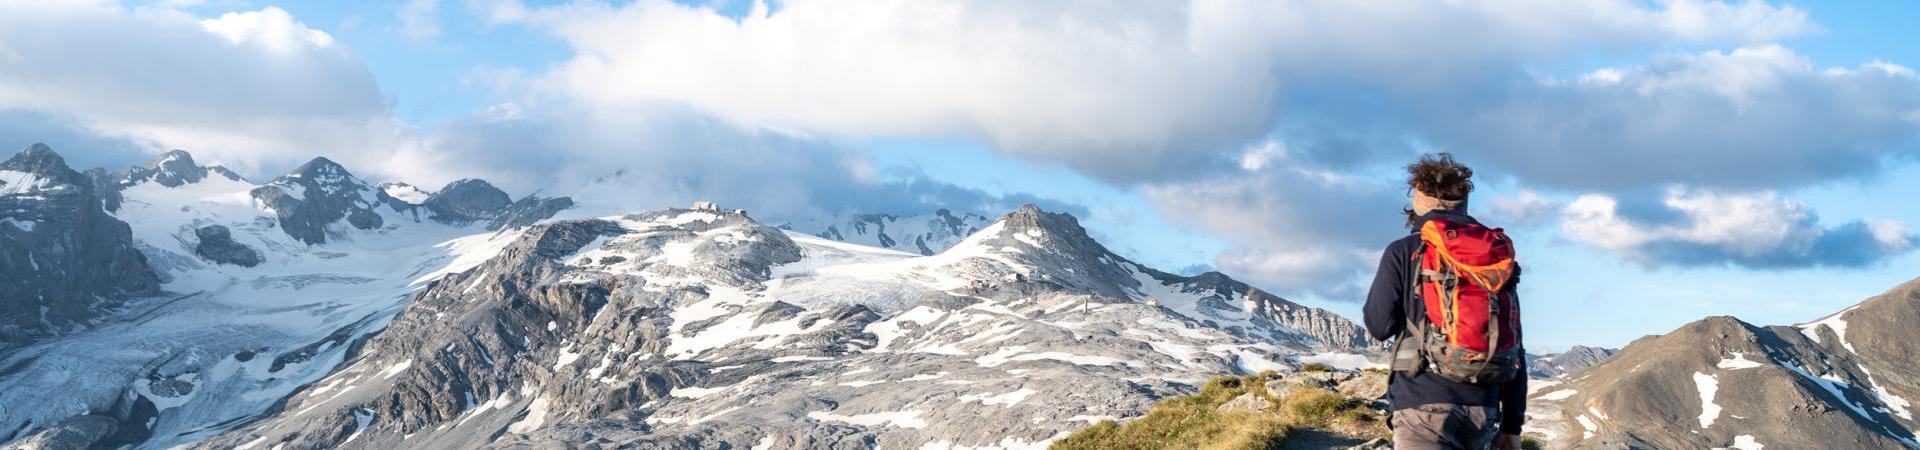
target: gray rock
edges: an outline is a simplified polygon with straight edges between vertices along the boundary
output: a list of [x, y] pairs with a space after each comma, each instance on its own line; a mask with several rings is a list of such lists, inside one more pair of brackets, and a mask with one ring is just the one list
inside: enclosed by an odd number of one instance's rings
[[308, 244], [326, 243], [326, 227], [344, 219], [351, 227], [366, 230], [378, 228], [383, 225], [382, 217], [371, 209], [377, 204], [374, 189], [331, 160], [322, 157], [313, 159], [285, 175], [251, 191], [252, 197], [273, 211], [281, 227], [288, 235]]
[[487, 229], [494, 230], [525, 227], [552, 217], [562, 211], [574, 206], [574, 202], [568, 197], [546, 197], [528, 196], [512, 204], [500, 215], [488, 222]]
[[460, 225], [495, 219], [501, 216], [513, 202], [507, 194], [483, 180], [475, 179], [463, 179], [450, 183], [432, 195], [423, 205], [430, 213], [431, 219], [445, 223]]
[[1268, 398], [1252, 392], [1248, 392], [1223, 403], [1215, 409], [1220, 412], [1261, 412], [1266, 410], [1269, 404]]
[[196, 229], [195, 234], [199, 241], [195, 249], [196, 254], [211, 261], [218, 263], [250, 267], [258, 265], [263, 259], [261, 253], [245, 245], [233, 241], [229, 229], [220, 225], [208, 225]]
[[0, 348], [19, 345], [38, 337], [70, 331], [91, 323], [127, 299], [157, 292], [160, 282], [142, 254], [135, 250], [128, 225], [105, 213], [94, 179], [68, 168], [62, 158], [45, 145], [35, 143], [0, 164], [0, 196], [0, 291]]
[[1532, 396], [1529, 416], [1554, 448], [1694, 448], [1731, 447], [1737, 439], [1754, 441], [1769, 448], [1836, 448], [1895, 449], [1912, 447], [1916, 422], [1906, 399], [1920, 398], [1920, 384], [1915, 384], [1913, 351], [1918, 350], [1910, 325], [1920, 318], [1920, 283], [1918, 279], [1822, 320], [1793, 327], [1757, 327], [1730, 317], [1709, 317], [1665, 334], [1639, 339], [1603, 361], [1565, 379], [1564, 384], [1541, 389]]

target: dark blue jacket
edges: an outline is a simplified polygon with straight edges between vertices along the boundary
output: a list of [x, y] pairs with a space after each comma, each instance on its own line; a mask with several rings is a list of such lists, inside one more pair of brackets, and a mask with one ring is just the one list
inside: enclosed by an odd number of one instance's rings
[[[1527, 380], [1524, 369], [1519, 377], [1508, 383], [1467, 384], [1455, 382], [1429, 372], [1415, 376], [1399, 371], [1392, 372], [1386, 399], [1393, 410], [1435, 403], [1487, 406], [1498, 406], [1501, 413], [1501, 433], [1518, 434], [1524, 421]], [[1424, 314], [1424, 306], [1413, 304], [1407, 290], [1415, 273], [1413, 255], [1419, 245], [1418, 229], [1426, 221], [1443, 215], [1453, 222], [1478, 223], [1467, 215], [1449, 211], [1434, 211], [1417, 219], [1411, 228], [1416, 232], [1391, 243], [1385, 250], [1364, 308], [1365, 324], [1372, 338], [1385, 341], [1395, 338], [1404, 330], [1408, 314]], [[1516, 289], [1521, 277], [1517, 268], [1508, 289]]]

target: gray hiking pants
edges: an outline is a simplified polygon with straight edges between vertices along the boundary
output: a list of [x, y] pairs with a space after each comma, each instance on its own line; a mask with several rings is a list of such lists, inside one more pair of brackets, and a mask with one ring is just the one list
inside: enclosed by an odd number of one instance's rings
[[1426, 404], [1393, 411], [1390, 418], [1395, 450], [1479, 450], [1489, 448], [1498, 431], [1499, 415], [1495, 407], [1448, 404]]

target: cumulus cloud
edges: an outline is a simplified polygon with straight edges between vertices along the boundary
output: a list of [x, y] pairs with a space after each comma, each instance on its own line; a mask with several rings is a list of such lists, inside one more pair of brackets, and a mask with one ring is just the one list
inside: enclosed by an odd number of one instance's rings
[[1405, 5], [1327, 0], [1274, 1], [1223, 0], [1108, 2], [1011, 2], [927, 1], [840, 2], [805, 0], [779, 2], [777, 9], [760, 2], [743, 17], [728, 17], [713, 9], [656, 0], [644, 0], [618, 6], [576, 3], [536, 9], [511, 1], [481, 2], [491, 18], [542, 26], [568, 42], [577, 53], [547, 80], [576, 96], [611, 104], [665, 99], [756, 127], [843, 136], [967, 136], [1013, 154], [1070, 165], [1085, 173], [1120, 182], [1181, 178], [1266, 135], [1281, 112], [1278, 100], [1297, 87], [1338, 80], [1374, 85], [1455, 87], [1493, 68], [1518, 72], [1518, 60], [1580, 49], [1628, 47], [1668, 42], [1744, 43], [1803, 33], [1814, 27], [1798, 9], [1751, 2], [1735, 4], [1681, 0], [1654, 5], [1628, 0], [1463, 2]]
[[1287, 292], [1309, 292], [1334, 301], [1357, 301], [1362, 293], [1354, 281], [1372, 270], [1386, 244], [1406, 233], [1400, 208], [1407, 201], [1400, 189], [1314, 168], [1288, 157], [1286, 151], [1269, 140], [1245, 149], [1240, 158], [1242, 171], [1206, 179], [1148, 185], [1143, 192], [1172, 223], [1205, 231], [1230, 243], [1232, 248], [1216, 256], [1213, 264], [1223, 272]]
[[[391, 117], [388, 105], [369, 69], [325, 32], [305, 25], [277, 7], [230, 13], [204, 19], [162, 7], [130, 8], [108, 3], [0, 1], [0, 41], [6, 62], [0, 65], [0, 108], [65, 119], [96, 135], [139, 143], [147, 151], [183, 148], [244, 171], [287, 166], [320, 153], [363, 167], [383, 167], [391, 154], [426, 151], [406, 143], [410, 128]], [[93, 150], [68, 148], [68, 153]]]
[[1658, 58], [1640, 66], [1598, 70], [1574, 79], [1546, 79], [1469, 92], [1444, 102], [1408, 103], [1412, 121], [1433, 142], [1479, 159], [1537, 185], [1574, 189], [1614, 189], [1674, 183], [1740, 189], [1778, 188], [1810, 185], [1833, 179], [1879, 173], [1888, 163], [1903, 163], [1920, 153], [1920, 78], [1910, 69], [1882, 61], [1850, 68], [1818, 66], [1805, 57], [1775, 44]]
[[943, 208], [995, 216], [1026, 202], [1086, 216], [1086, 207], [1028, 194], [995, 195], [931, 179], [911, 169], [876, 166], [869, 157], [822, 140], [747, 128], [669, 103], [634, 104], [619, 108], [589, 108], [565, 98], [505, 104], [451, 123], [436, 132], [431, 146], [462, 156], [443, 163], [462, 167], [458, 171], [485, 177], [511, 191], [573, 196], [581, 205], [569, 214], [587, 216], [684, 206], [696, 201], [715, 201], [728, 208], [743, 208], [770, 224], [843, 213], [923, 213]]
[[1563, 211], [1561, 229], [1571, 240], [1615, 253], [1624, 258], [1649, 266], [1706, 266], [1723, 265], [1767, 269], [1818, 267], [1861, 267], [1876, 264], [1911, 250], [1920, 237], [1898, 222], [1866, 219], [1829, 226], [1821, 224], [1815, 212], [1805, 205], [1770, 192], [1754, 194], [1727, 194], [1673, 187], [1655, 204], [1636, 204], [1603, 194], [1584, 195], [1569, 203]]

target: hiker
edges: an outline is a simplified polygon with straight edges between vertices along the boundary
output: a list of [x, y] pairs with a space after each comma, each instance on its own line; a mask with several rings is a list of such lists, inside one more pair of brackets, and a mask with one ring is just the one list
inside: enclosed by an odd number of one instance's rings
[[1407, 167], [1411, 207], [1403, 210], [1412, 233], [1387, 245], [1364, 308], [1365, 323], [1371, 336], [1382, 341], [1394, 339], [1394, 355], [1386, 400], [1390, 406], [1388, 422], [1396, 449], [1519, 449], [1527, 389], [1516, 288], [1521, 268], [1513, 262], [1513, 245], [1501, 229], [1484, 226], [1466, 213], [1472, 170], [1445, 153], [1424, 155]]

